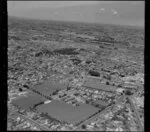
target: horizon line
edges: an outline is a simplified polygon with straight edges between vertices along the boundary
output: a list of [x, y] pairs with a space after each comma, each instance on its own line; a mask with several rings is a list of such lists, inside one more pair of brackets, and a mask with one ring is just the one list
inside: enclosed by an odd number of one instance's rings
[[85, 21], [87, 22], [82, 21], [78, 21], [64, 20], [49, 19], [48, 18], [46, 19], [47, 18], [42, 19], [38, 18], [25, 17], [19, 16], [9, 15], [8, 13], [8, 17], [12, 17], [20, 19], [34, 20], [37, 21], [35, 20], [40, 21], [50, 21], [65, 22], [71, 22], [69, 23], [73, 22], [71, 23], [75, 22], [74, 23], [92, 24], [105, 25], [120, 26], [127, 27], [140, 28], [145, 29], [145, 24], [143, 25], [134, 25], [120, 24], [109, 23], [97, 22], [89, 22]]

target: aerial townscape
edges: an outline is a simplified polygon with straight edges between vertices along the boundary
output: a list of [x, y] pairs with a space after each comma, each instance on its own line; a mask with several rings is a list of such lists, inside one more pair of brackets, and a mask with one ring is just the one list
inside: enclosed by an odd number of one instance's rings
[[105, 24], [80, 23], [76, 22], [69, 22], [49, 20], [37, 20], [8, 16], [8, 95], [7, 130], [16, 131], [22, 130], [35, 131], [144, 131], [144, 29], [142, 28], [129, 26], [121, 26]]

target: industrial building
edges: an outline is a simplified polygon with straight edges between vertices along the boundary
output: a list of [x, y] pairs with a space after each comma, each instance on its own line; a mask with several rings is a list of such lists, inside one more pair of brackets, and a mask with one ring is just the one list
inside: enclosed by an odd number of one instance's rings
[[109, 103], [101, 100], [97, 100], [93, 102], [95, 103], [93, 104], [100, 106], [104, 106], [104, 107], [108, 106]]
[[109, 92], [115, 92], [117, 88], [114, 86], [107, 85], [102, 83], [101, 82], [96, 80], [95, 81], [91, 80], [93, 81], [89, 80], [88, 81], [87, 80], [83, 86], [84, 86], [84, 87], [93, 89], [97, 90], [101, 90]]
[[79, 106], [75, 107], [71, 104], [68, 104], [62, 101], [54, 100], [50, 103], [41, 105], [37, 107], [37, 110], [41, 112], [46, 113], [50, 116], [51, 116], [57, 119], [58, 120], [67, 122], [75, 125], [86, 119], [93, 114], [97, 112], [98, 112], [99, 109], [90, 105], [86, 104], [80, 104]]
[[42, 84], [38, 85], [35, 85], [35, 86], [31, 88], [34, 92], [36, 92], [41, 95], [47, 97], [48, 97], [53, 93], [58, 90], [66, 89], [67, 88], [67, 84], [65, 84], [53, 81], [49, 80], [46, 81], [45, 80]]
[[26, 109], [27, 110], [33, 107], [38, 104], [44, 103], [44, 102], [46, 99], [45, 98], [40, 96], [40, 95], [32, 93], [34, 94], [26, 96], [13, 100], [12, 102], [14, 105], [22, 109]]

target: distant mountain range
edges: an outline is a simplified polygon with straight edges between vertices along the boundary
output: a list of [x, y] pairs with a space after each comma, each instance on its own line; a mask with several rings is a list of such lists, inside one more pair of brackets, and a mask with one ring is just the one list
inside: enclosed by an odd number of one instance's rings
[[128, 2], [118, 2], [112, 3], [114, 2], [110, 3], [102, 3], [87, 5], [74, 6], [57, 8], [52, 9], [48, 8], [35, 8], [26, 10], [24, 9], [18, 11], [18, 10], [11, 12], [8, 11], [8, 14], [12, 16], [17, 16], [25, 18], [44, 19], [58, 20], [69, 21], [86, 22], [111, 24], [124, 25], [144, 26], [144, 8], [143, 4], [132, 4]]

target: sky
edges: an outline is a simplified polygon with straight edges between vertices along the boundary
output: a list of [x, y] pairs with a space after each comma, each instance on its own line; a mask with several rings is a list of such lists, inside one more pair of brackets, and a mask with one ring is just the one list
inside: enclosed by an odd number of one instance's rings
[[54, 8], [62, 7], [75, 6], [80, 5], [95, 4], [99, 2], [97, 1], [8, 1], [8, 9], [11, 11], [19, 9], [24, 9], [39, 8], [43, 7]]
[[67, 21], [91, 22], [98, 23], [114, 24], [125, 25], [144, 26], [144, 1], [128, 1], [124, 2], [114, 1], [8, 1], [8, 15], [27, 18], [44, 19], [60, 20]]

